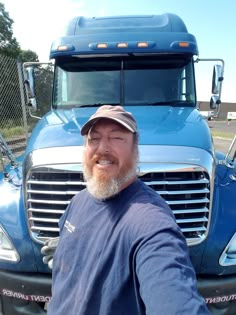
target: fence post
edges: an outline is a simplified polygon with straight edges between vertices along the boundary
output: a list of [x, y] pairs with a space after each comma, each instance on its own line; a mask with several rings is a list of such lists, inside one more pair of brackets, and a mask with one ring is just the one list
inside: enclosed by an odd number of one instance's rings
[[23, 123], [26, 139], [27, 141], [28, 137], [28, 130], [27, 119], [25, 103], [24, 92], [23, 78], [22, 67], [22, 63], [18, 61], [17, 62], [17, 66], [19, 82], [20, 91], [21, 99], [21, 103], [23, 118]]

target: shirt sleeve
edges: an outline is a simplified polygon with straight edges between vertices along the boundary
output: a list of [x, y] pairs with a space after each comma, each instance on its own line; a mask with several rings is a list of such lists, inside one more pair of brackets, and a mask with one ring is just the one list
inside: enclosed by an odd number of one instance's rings
[[[197, 292], [196, 279], [195, 272], [190, 261], [187, 244], [178, 226], [168, 215], [165, 219], [161, 218], [157, 226], [156, 231], [145, 236], [140, 244], [135, 257], [135, 270], [139, 288], [139, 292], [145, 306], [146, 314], [151, 315], [162, 314], [175, 315], [179, 314], [183, 315], [210, 314], [203, 299]], [[153, 223], [150, 229], [152, 231]]]

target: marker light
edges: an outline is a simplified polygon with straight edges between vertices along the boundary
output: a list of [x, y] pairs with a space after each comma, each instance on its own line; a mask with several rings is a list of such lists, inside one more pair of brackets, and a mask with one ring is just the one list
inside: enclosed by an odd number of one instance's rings
[[182, 47], [189, 47], [189, 43], [187, 42], [179, 42], [179, 46]]
[[123, 43], [119, 43], [117, 44], [117, 48], [127, 48], [128, 46], [128, 44], [124, 42]]
[[106, 43], [98, 43], [96, 47], [100, 49], [103, 49], [108, 47], [108, 44]]
[[75, 50], [75, 47], [74, 46], [70, 44], [65, 44], [67, 45], [62, 45], [58, 46], [56, 50], [59, 51], [71, 51]]
[[64, 46], [58, 46], [57, 50], [60, 51], [67, 51], [68, 50], [68, 46], [66, 45], [62, 45]]
[[149, 42], [138, 42], [137, 45], [137, 47], [142, 48], [147, 48], [149, 46], [148, 43]]

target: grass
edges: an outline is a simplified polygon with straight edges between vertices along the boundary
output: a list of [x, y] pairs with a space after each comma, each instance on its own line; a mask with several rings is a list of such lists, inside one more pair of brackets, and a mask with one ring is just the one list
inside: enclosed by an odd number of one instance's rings
[[15, 126], [17, 127], [5, 128], [1, 128], [0, 131], [4, 138], [10, 138], [14, 136], [20, 136], [25, 134], [24, 128], [19, 126]]
[[225, 132], [221, 131], [211, 130], [212, 136], [215, 137], [221, 138], [228, 139], [230, 140], [234, 138], [234, 134], [233, 133]]

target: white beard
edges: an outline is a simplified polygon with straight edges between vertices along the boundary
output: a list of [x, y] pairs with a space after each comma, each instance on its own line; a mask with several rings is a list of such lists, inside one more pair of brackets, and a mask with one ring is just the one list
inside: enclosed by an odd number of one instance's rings
[[136, 175], [138, 156], [138, 152], [135, 152], [132, 157], [133, 161], [128, 170], [124, 174], [124, 169], [117, 177], [113, 178], [107, 178], [107, 175], [103, 176], [99, 176], [93, 175], [92, 171], [84, 161], [83, 166], [83, 171], [84, 177], [87, 183], [87, 188], [90, 194], [94, 197], [98, 199], [103, 200], [111, 197], [117, 195], [121, 191], [125, 184], [131, 182], [132, 178], [136, 178], [137, 174]]
[[121, 179], [117, 178], [113, 178], [105, 181], [101, 181], [100, 179], [95, 176], [89, 176], [86, 171], [84, 168], [84, 176], [87, 182], [87, 188], [90, 194], [95, 198], [103, 200], [111, 197], [116, 195], [121, 191], [121, 187], [127, 182], [129, 182], [132, 178], [136, 176], [136, 167], [135, 170], [133, 169], [129, 171], [126, 175], [126, 176]]

